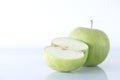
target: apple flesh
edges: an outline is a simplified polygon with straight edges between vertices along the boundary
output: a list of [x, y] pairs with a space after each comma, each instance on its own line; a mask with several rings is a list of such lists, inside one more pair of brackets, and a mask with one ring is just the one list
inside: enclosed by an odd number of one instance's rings
[[109, 51], [110, 45], [108, 37], [103, 31], [95, 29], [91, 29], [82, 27], [79, 27], [77, 28], [70, 33], [69, 37], [75, 39], [80, 40], [86, 43], [86, 45], [87, 43], [89, 47], [88, 56], [88, 57], [84, 65], [87, 66], [95, 66], [103, 62], [107, 56]]
[[53, 40], [52, 41], [52, 45], [50, 46], [45, 47], [43, 50], [43, 56], [45, 61], [49, 67], [55, 70], [62, 72], [67, 72], [72, 71], [77, 69], [81, 66], [83, 66], [87, 58], [88, 52], [88, 46], [84, 43], [81, 41], [70, 38], [60, 37], [62, 38], [57, 38]]

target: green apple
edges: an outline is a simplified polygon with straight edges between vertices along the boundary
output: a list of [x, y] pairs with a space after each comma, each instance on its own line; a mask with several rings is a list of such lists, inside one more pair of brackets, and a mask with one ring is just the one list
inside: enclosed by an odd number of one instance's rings
[[88, 55], [88, 57], [84, 65], [87, 66], [95, 66], [99, 64], [104, 61], [108, 54], [110, 46], [109, 38], [108, 37], [103, 31], [95, 29], [94, 28], [93, 30], [91, 25], [91, 29], [82, 27], [79, 27], [74, 30], [70, 33], [69, 37], [75, 39], [80, 40], [88, 44], [89, 48]]
[[51, 46], [48, 46], [43, 49], [43, 56], [45, 61], [49, 67], [55, 70], [62, 72], [67, 72], [72, 71], [77, 69], [81, 66], [83, 66], [87, 58], [88, 52], [88, 45], [87, 45], [81, 41], [74, 39], [70, 38], [60, 37], [61, 38], [57, 38], [53, 40], [52, 41]]

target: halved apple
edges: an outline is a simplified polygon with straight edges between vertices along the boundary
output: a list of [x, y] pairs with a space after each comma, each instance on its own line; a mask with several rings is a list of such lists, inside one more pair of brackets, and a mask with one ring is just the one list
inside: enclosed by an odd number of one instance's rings
[[88, 53], [88, 46], [84, 43], [81, 41], [75, 39], [64, 37], [59, 37], [61, 38], [57, 38], [53, 40], [52, 41], [51, 46], [48, 46], [44, 48], [43, 52], [43, 56], [48, 66], [55, 70], [63, 72], [67, 72], [72, 71], [77, 69], [81, 66], [83, 66], [86, 60]]

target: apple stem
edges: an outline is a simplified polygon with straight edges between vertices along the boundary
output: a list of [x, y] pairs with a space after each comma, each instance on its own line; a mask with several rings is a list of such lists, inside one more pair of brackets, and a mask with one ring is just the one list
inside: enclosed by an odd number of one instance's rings
[[91, 24], [91, 30], [93, 27], [93, 20], [90, 20]]

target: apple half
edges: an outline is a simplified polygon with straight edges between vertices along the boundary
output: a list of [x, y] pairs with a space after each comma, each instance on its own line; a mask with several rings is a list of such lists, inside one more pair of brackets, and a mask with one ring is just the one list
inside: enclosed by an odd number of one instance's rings
[[81, 41], [75, 39], [64, 37], [59, 37], [61, 38], [57, 38], [53, 40], [52, 41], [51, 46], [48, 46], [43, 49], [43, 56], [45, 61], [49, 67], [55, 70], [62, 72], [67, 72], [72, 71], [77, 69], [81, 66], [83, 66], [87, 58], [88, 52], [88, 45]]

